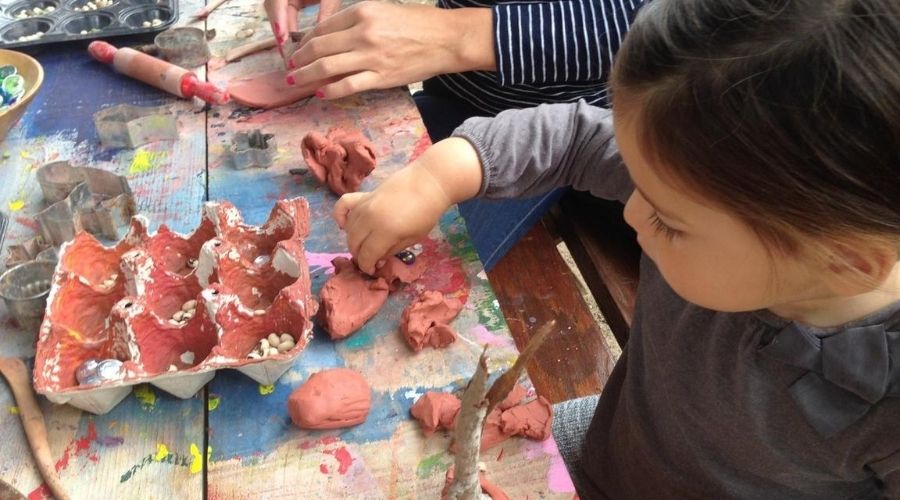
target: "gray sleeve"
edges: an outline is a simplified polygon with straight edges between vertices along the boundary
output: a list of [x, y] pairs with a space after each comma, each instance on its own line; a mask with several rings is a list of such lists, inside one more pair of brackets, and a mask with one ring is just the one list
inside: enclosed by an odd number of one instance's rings
[[634, 188], [619, 155], [613, 134], [611, 111], [580, 102], [569, 104], [546, 104], [533, 108], [505, 111], [492, 118], [470, 118], [454, 131], [453, 136], [466, 139], [475, 147], [482, 163], [483, 179], [479, 197], [494, 198], [522, 198], [538, 195], [559, 187], [570, 186], [578, 190], [587, 191], [597, 197], [625, 202]]

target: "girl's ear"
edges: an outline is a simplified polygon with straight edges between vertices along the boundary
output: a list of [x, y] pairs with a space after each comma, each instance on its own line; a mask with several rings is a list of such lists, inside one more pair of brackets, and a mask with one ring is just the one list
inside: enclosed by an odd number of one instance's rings
[[830, 246], [832, 257], [827, 267], [828, 275], [826, 281], [828, 285], [834, 292], [844, 296], [851, 296], [871, 291], [882, 285], [891, 273], [898, 261], [898, 250], [887, 244], [875, 244], [861, 241], [859, 245], [850, 245], [839, 243]]

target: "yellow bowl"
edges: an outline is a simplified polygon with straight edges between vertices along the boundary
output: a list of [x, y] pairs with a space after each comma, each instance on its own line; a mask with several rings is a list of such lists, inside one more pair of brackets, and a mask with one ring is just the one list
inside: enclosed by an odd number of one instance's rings
[[43, 82], [44, 75], [43, 68], [37, 60], [25, 54], [10, 50], [0, 49], [0, 66], [7, 65], [13, 65], [24, 78], [26, 89], [25, 94], [13, 105], [0, 113], [0, 142], [4, 139], [10, 130], [22, 116], [27, 107], [33, 99]]

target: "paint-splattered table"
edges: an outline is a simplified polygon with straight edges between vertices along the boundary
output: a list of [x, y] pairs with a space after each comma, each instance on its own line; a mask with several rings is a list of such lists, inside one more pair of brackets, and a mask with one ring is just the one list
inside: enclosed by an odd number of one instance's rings
[[[427, 440], [408, 414], [411, 404], [426, 390], [460, 389], [472, 374], [481, 345], [490, 345], [492, 371], [510, 366], [517, 351], [458, 213], [452, 210], [423, 244], [423, 257], [430, 260], [429, 270], [421, 281], [392, 295], [380, 313], [353, 337], [335, 344], [320, 331], [289, 372], [271, 386], [261, 386], [237, 372], [223, 371], [197, 396], [183, 401], [142, 385], [107, 415], [97, 416], [43, 402], [51, 445], [63, 483], [76, 497], [129, 498], [437, 498], [452, 457], [446, 451], [450, 437], [438, 434]], [[56, 47], [34, 51], [48, 73], [45, 86], [25, 116], [0, 146], [0, 202], [12, 219], [6, 245], [31, 237], [36, 229], [30, 217], [43, 207], [33, 171], [45, 162], [63, 158], [127, 175], [140, 209], [156, 225], [165, 223], [182, 232], [197, 225], [203, 200], [230, 199], [250, 224], [262, 223], [276, 199], [305, 195], [310, 203], [313, 222], [307, 248], [314, 294], [331, 272], [330, 259], [347, 251], [343, 236], [329, 216], [336, 197], [308, 176], [291, 175], [288, 170], [303, 166], [298, 147], [305, 132], [338, 126], [362, 130], [376, 146], [380, 166], [362, 187], [369, 190], [431, 144], [413, 103], [405, 89], [372, 92], [335, 102], [311, 99], [275, 111], [257, 112], [230, 105], [207, 110], [167, 96], [112, 73], [108, 68], [90, 61], [82, 47]], [[343, 431], [302, 431], [290, 425], [285, 403], [288, 394], [315, 370], [343, 365], [362, 372], [373, 388], [373, 408], [365, 424]], [[571, 498], [573, 489], [554, 444], [514, 439], [483, 454], [490, 478], [514, 497]], [[101, 107], [125, 102], [144, 105], [168, 104], [179, 119], [179, 139], [128, 150], [101, 150], [90, 116]], [[461, 339], [446, 349], [411, 353], [397, 332], [398, 317], [413, 296], [428, 287], [462, 298], [467, 306], [453, 324]], [[0, 383], [0, 478], [34, 498], [48, 495], [32, 463], [9, 389]], [[248, 0], [234, 0], [212, 14], [206, 26], [218, 30], [211, 49], [219, 57], [237, 43], [235, 33], [254, 31], [257, 38], [268, 35], [260, 5]], [[275, 165], [265, 170], [234, 170], [223, 158], [234, 132], [255, 129], [274, 134], [279, 149]], [[270, 51], [227, 66], [217, 56], [208, 64], [209, 78], [217, 82], [278, 67], [277, 55]], [[32, 339], [7, 323], [0, 326], [0, 354], [32, 357]], [[198, 6], [196, 0], [181, 3], [187, 11]]]

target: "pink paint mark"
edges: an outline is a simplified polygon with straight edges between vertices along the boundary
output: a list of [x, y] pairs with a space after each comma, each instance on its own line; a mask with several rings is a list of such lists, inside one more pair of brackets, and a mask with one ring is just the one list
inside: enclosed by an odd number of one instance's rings
[[427, 132], [424, 132], [416, 142], [413, 147], [413, 151], [410, 157], [410, 162], [415, 160], [429, 148], [432, 144], [430, 137]]
[[27, 496], [28, 500], [37, 500], [52, 499], [53, 497], [47, 485], [44, 483], [39, 486], [39, 487], [32, 491]]
[[346, 473], [349, 469], [353, 461], [353, 459], [350, 454], [345, 447], [341, 447], [334, 452], [334, 455], [340, 464], [338, 471], [342, 475]]
[[557, 493], [574, 493], [575, 489], [570, 476], [563, 460], [558, 450], [555, 440], [552, 437], [542, 442], [542, 447], [545, 453], [551, 456], [551, 462], [547, 477], [548, 485], [549, 489]]
[[510, 347], [514, 347], [514, 343], [511, 338], [499, 336], [491, 332], [484, 326], [479, 324], [470, 329], [470, 333], [475, 336], [476, 339], [479, 344], [486, 344], [490, 346]]
[[325, 268], [333, 273], [333, 269], [332, 260], [337, 257], [344, 257], [348, 259], [352, 257], [350, 253], [324, 253], [306, 252], [306, 258], [310, 268]]
[[56, 471], [58, 472], [68, 467], [70, 457], [74, 454], [76, 456], [81, 452], [89, 449], [91, 445], [97, 438], [97, 434], [94, 422], [92, 421], [88, 423], [87, 435], [82, 438], [74, 440], [65, 449], [62, 456], [55, 465]]
[[320, 464], [320, 472], [323, 474], [329, 474], [329, 470], [326, 464]]
[[15, 221], [20, 224], [34, 231], [39, 231], [40, 229], [38, 223], [34, 219], [26, 217], [15, 217]]

